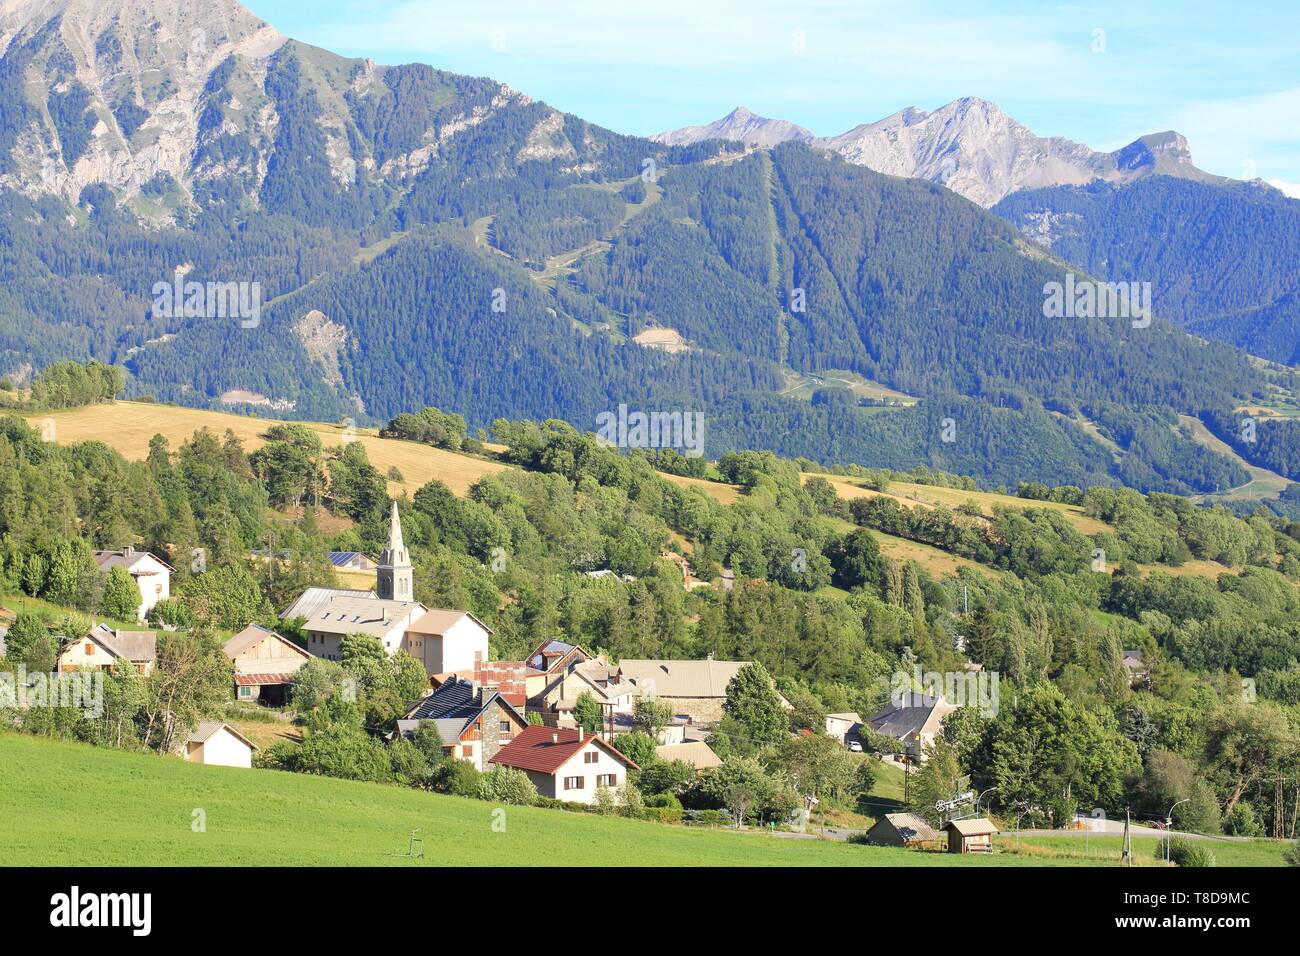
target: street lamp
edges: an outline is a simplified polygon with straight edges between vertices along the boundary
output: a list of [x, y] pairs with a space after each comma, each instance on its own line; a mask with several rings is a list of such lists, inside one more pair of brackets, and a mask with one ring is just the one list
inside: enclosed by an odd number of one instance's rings
[[1172, 825], [1172, 815], [1175, 808], [1183, 803], [1190, 802], [1190, 797], [1176, 802], [1171, 806], [1166, 818], [1166, 831], [1165, 848], [1166, 852], [1165, 857], [1166, 862], [1170, 862], [1170, 849], [1171, 839], [1170, 832]]

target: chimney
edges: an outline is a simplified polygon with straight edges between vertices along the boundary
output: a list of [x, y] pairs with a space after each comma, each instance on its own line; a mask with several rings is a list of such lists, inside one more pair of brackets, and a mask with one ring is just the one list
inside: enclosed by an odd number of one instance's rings
[[581, 726], [579, 726], [578, 731], [578, 739], [579, 743], [583, 742], [584, 738], [584, 728]]
[[559, 744], [559, 737], [558, 733], [552, 733], [552, 744]]
[[123, 553], [125, 557], [129, 557], [133, 556], [134, 552], [133, 545], [129, 544], [125, 546]]

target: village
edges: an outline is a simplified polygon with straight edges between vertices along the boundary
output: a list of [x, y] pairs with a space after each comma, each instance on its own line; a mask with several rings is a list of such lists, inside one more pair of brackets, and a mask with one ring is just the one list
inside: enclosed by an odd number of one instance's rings
[[[414, 600], [414, 572], [395, 503], [390, 510], [388, 542], [377, 561], [357, 552], [335, 552], [329, 558], [340, 569], [375, 573], [374, 589], [310, 587], [278, 615], [282, 621], [300, 621], [306, 647], [264, 625], [252, 622], [225, 641], [222, 649], [232, 668], [231, 700], [235, 703], [283, 710], [292, 702], [295, 680], [311, 660], [339, 661], [345, 639], [359, 634], [376, 640], [390, 657], [402, 651], [423, 666], [429, 687], [392, 725], [387, 739], [411, 738], [423, 729], [435, 732], [444, 757], [464, 762], [482, 774], [501, 766], [525, 774], [540, 798], [588, 808], [622, 791], [641, 766], [617, 747], [618, 738], [646, 729], [646, 709], [662, 715], [650, 726], [656, 761], [682, 764], [698, 777], [724, 765], [708, 742], [728, 710], [728, 688], [753, 661], [625, 659], [614, 663], [574, 642], [547, 639], [521, 660], [490, 660], [491, 629], [469, 611], [427, 607]], [[886, 761], [906, 774], [925, 758], [955, 704], [919, 690], [895, 700], [865, 720], [855, 712], [826, 714], [824, 736], [849, 756]], [[939, 827], [910, 812], [884, 813], [870, 829], [853, 835], [858, 843], [968, 853], [992, 853], [997, 826], [970, 806], [972, 794], [958, 794], [941, 809], [945, 822]], [[158, 632], [96, 624], [85, 634], [62, 642], [55, 664], [60, 675], [106, 672], [125, 667], [149, 676], [157, 664]], [[175, 754], [187, 762], [253, 770], [259, 747], [230, 720], [202, 719], [175, 740]], [[127, 549], [94, 553], [101, 572], [123, 567], [139, 590], [138, 619], [170, 595], [171, 568], [154, 554]], [[783, 833], [812, 835], [819, 798], [810, 791], [782, 818], [766, 822]], [[894, 742], [884, 753], [863, 753], [881, 740]], [[584, 704], [598, 713], [595, 727], [580, 714]], [[793, 705], [771, 685], [771, 693], [787, 713]], [[693, 583], [683, 562], [687, 586]]]

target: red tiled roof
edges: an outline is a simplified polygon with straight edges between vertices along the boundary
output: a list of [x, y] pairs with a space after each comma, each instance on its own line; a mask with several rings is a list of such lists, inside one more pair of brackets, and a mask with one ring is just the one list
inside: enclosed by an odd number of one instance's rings
[[579, 736], [580, 732], [575, 729], [560, 729], [538, 725], [530, 725], [518, 734], [511, 742], [496, 753], [489, 762], [542, 773], [553, 773], [576, 753], [593, 743], [601, 747], [632, 769], [640, 769], [634, 762], [598, 736], [590, 734]]
[[234, 679], [237, 686], [256, 686], [293, 683], [296, 675], [291, 673], [258, 673], [260, 674], [235, 675]]

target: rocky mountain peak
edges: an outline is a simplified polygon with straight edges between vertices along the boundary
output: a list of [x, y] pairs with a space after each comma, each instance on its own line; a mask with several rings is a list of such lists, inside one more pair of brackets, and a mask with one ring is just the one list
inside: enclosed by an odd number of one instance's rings
[[816, 137], [792, 123], [756, 117], [741, 108], [716, 123], [662, 134], [655, 139], [676, 145], [712, 138], [734, 139], [765, 147], [792, 139], [837, 152], [849, 161], [886, 174], [925, 179], [943, 185], [984, 206], [992, 206], [1007, 195], [1023, 189], [1090, 182], [1096, 179], [1120, 182], [1147, 175], [1161, 174], [1208, 180], [1215, 179], [1195, 168], [1185, 139], [1174, 131], [1145, 136], [1111, 155], [1061, 137], [1040, 137], [987, 98], [961, 97], [930, 112], [911, 106], [875, 122], [861, 124], [837, 136]]

